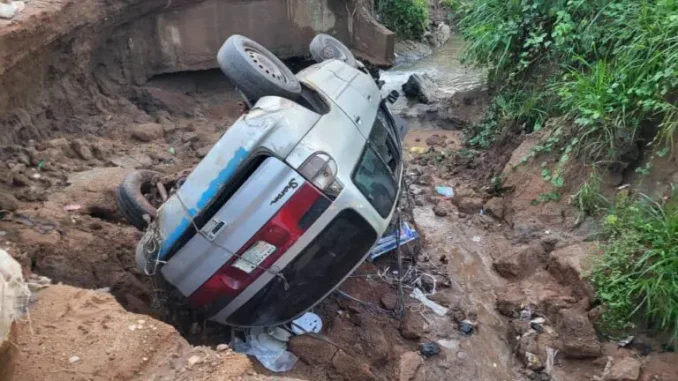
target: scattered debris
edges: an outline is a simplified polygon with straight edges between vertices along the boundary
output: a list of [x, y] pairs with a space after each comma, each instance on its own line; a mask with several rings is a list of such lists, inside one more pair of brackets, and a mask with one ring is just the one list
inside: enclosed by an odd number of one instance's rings
[[635, 336], [629, 336], [624, 339], [618, 342], [618, 346], [623, 348], [624, 347], [625, 347], [632, 343], [635, 338]]
[[425, 357], [431, 357], [440, 354], [441, 350], [440, 346], [438, 343], [434, 342], [427, 342], [420, 344], [420, 353]]
[[64, 206], [63, 210], [64, 209], [66, 211], [73, 211], [78, 210], [82, 208], [82, 206], [78, 204], [71, 204]]
[[[371, 251], [368, 258], [371, 261], [382, 255], [395, 249], [396, 247], [396, 229], [394, 231], [382, 237]], [[408, 223], [402, 222], [400, 230], [400, 246], [402, 246], [420, 237], [419, 235], [415, 230], [410, 227]]]
[[291, 329], [294, 334], [299, 335], [309, 333], [319, 333], [322, 329], [323, 325], [322, 320], [317, 314], [310, 312], [306, 312], [305, 314], [298, 318], [294, 320], [290, 323]]
[[473, 334], [474, 330], [476, 324], [468, 320], [464, 320], [460, 322], [459, 321], [458, 327], [460, 332], [466, 336], [469, 336]]
[[439, 304], [428, 299], [421, 289], [415, 287], [410, 296], [411, 297], [418, 300], [423, 304], [429, 308], [435, 313], [441, 316], [445, 316], [448, 310], [448, 309], [444, 307]]
[[436, 186], [435, 189], [436, 193], [437, 193], [442, 196], [447, 198], [451, 198], [454, 197], [455, 193], [453, 187], [449, 186]]
[[252, 328], [247, 333], [244, 341], [236, 336], [231, 344], [235, 351], [256, 357], [259, 362], [270, 371], [277, 372], [285, 372], [291, 370], [299, 359], [296, 356], [287, 350], [287, 344], [277, 339], [268, 333], [262, 328]]
[[25, 3], [22, 1], [12, 1], [8, 3], [0, 2], [0, 19], [11, 19], [18, 13], [22, 11], [25, 7]]

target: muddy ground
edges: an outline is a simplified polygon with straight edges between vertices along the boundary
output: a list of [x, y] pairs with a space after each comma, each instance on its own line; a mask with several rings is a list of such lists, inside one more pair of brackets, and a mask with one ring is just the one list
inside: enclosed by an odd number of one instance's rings
[[[664, 351], [657, 341], [642, 333], [629, 349], [598, 336], [593, 327], [600, 310], [584, 276], [596, 251], [596, 221], [583, 218], [566, 202], [533, 205], [532, 201], [545, 189], [535, 162], [517, 165], [539, 137], [507, 136], [488, 151], [479, 152], [464, 147], [461, 127], [478, 120], [488, 99], [481, 85], [467, 91], [443, 91], [435, 104], [423, 105], [401, 100], [396, 111], [413, 126], [406, 139], [408, 197], [404, 197], [405, 215], [422, 235], [420, 251], [413, 246], [404, 251], [406, 314], [397, 316], [396, 258], [391, 254], [364, 265], [315, 310], [325, 319], [322, 337], [301, 336], [293, 339], [289, 347], [301, 360], [287, 377], [309, 380], [590, 380], [600, 377], [609, 380], [678, 380], [677, 355]], [[203, 323], [198, 316], [182, 315], [180, 320], [170, 319], [156, 303], [156, 287], [135, 269], [133, 252], [141, 233], [125, 222], [115, 206], [114, 189], [127, 172], [140, 167], [171, 174], [192, 168], [239, 115], [238, 97], [219, 71], [168, 74], [119, 89], [108, 88], [79, 66], [74, 75], [55, 82], [33, 103], [26, 97], [18, 100], [19, 109], [31, 111], [51, 109], [44, 119], [9, 118], [2, 126], [18, 133], [8, 135], [0, 153], [0, 237], [3, 247], [21, 263], [28, 279], [45, 276], [60, 284], [38, 292], [29, 314], [17, 324], [13, 346], [14, 380], [211, 379], [265, 379], [268, 374], [261, 366], [216, 345], [229, 341], [226, 333]], [[22, 68], [14, 68], [8, 72], [0, 71], [2, 82], [16, 91], [32, 84]], [[415, 286], [449, 311], [441, 317], [409, 296]], [[437, 185], [453, 186], [455, 197], [444, 198], [434, 192]], [[41, 50], [42, 62], [65, 71]], [[441, 83], [478, 84], [473, 79]], [[426, 357], [431, 346], [441, 351]], [[0, 96], [3, 106], [12, 102]], [[409, 71], [426, 70], [416, 65]]]

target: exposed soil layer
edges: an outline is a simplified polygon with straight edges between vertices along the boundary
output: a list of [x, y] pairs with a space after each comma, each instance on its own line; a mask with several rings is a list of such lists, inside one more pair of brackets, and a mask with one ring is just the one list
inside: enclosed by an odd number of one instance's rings
[[[18, 24], [7, 22], [0, 35], [0, 87], [7, 90], [0, 95], [0, 126], [9, 132], [2, 136], [0, 175], [0, 236], [4, 247], [23, 265], [27, 276], [34, 272], [65, 284], [39, 292], [28, 319], [18, 322], [11, 360], [16, 367], [15, 380], [141, 380], [266, 379], [266, 370], [242, 356], [189, 345], [173, 328], [146, 315], [167, 318], [154, 304], [156, 288], [134, 266], [133, 251], [141, 233], [125, 222], [115, 206], [114, 189], [127, 172], [141, 167], [172, 175], [193, 167], [239, 114], [238, 97], [218, 71], [157, 76], [136, 83], [121, 56], [96, 52], [117, 47], [104, 44], [109, 34], [129, 20], [118, 16], [126, 12], [147, 13], [166, 5], [166, 1], [86, 2], [75, 7], [73, 2], [34, 0]], [[600, 340], [593, 328], [598, 311], [589, 285], [583, 277], [598, 249], [589, 239], [596, 230], [595, 220], [581, 221], [567, 202], [533, 205], [532, 200], [548, 189], [538, 175], [539, 162], [513, 168], [537, 141], [535, 137], [508, 136], [490, 150], [481, 152], [465, 148], [459, 127], [473, 122], [484, 109], [486, 96], [482, 91], [467, 102], [453, 96], [425, 109], [417, 106], [402, 110], [402, 115], [418, 123], [406, 138], [408, 198], [414, 204], [406, 218], [420, 231], [423, 251], [405, 250], [404, 316], [399, 314], [395, 256], [391, 253], [364, 265], [318, 308], [325, 326], [321, 337], [298, 336], [288, 346], [301, 360], [290, 375], [306, 380], [586, 380], [639, 366], [636, 379], [670, 381], [677, 379], [675, 353], [661, 353], [651, 337], [644, 338], [650, 347], [649, 355]], [[199, 317], [185, 316], [181, 322], [171, 321], [195, 342], [222, 343], [229, 339], [220, 332], [211, 337]], [[449, 310], [442, 317], [409, 296], [415, 286], [423, 290], [430, 299]], [[447, 199], [434, 192], [437, 185], [452, 186], [456, 195]], [[62, 10], [58, 19], [38, 10], [56, 8]], [[17, 51], [22, 43], [27, 53], [13, 56], [2, 52]], [[104, 61], [107, 68], [103, 74], [91, 68]], [[111, 66], [121, 70], [112, 77]]]

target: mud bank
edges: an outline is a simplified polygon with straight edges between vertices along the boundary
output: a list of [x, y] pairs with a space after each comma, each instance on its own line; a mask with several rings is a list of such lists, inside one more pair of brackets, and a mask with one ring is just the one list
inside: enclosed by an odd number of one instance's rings
[[[301, 360], [289, 376], [309, 380], [589, 380], [607, 370], [631, 367], [631, 379], [675, 381], [675, 354], [651, 351], [649, 357], [598, 338], [592, 327], [597, 315], [590, 288], [583, 277], [596, 246], [587, 241], [596, 224], [575, 224], [576, 216], [567, 204], [531, 205], [535, 194], [543, 193], [542, 183], [533, 178], [529, 167], [513, 168], [536, 141], [533, 137], [508, 136], [490, 151], [477, 152], [464, 147], [460, 128], [481, 116], [488, 99], [481, 86], [447, 89], [442, 83], [475, 83], [465, 70], [439, 72], [440, 96], [431, 106], [401, 99], [396, 111], [410, 122], [412, 129], [406, 138], [408, 191], [413, 204], [412, 221], [422, 235], [423, 250], [406, 257], [405, 316], [399, 320], [396, 311], [395, 259], [391, 254], [363, 266], [316, 310], [324, 319], [323, 337], [300, 336], [292, 340], [290, 348]], [[92, 33], [90, 43], [66, 43], [70, 32], [36, 50], [37, 61], [10, 67], [1, 77], [16, 89], [27, 88], [25, 94], [0, 102], [15, 114], [3, 122], [12, 129], [0, 169], [0, 234], [4, 246], [23, 266], [26, 273], [44, 275], [70, 286], [52, 286], [37, 294], [37, 302], [31, 306], [31, 318], [18, 323], [15, 380], [52, 379], [267, 379], [266, 370], [239, 355], [189, 345], [174, 328], [147, 315], [166, 318], [195, 343], [221, 344], [228, 340], [226, 334], [210, 332], [199, 316], [183, 316], [178, 324], [154, 306], [156, 288], [136, 270], [132, 253], [141, 234], [123, 221], [116, 208], [112, 192], [124, 174], [135, 168], [147, 168], [170, 174], [192, 168], [239, 114], [236, 95], [217, 71], [164, 74], [138, 83], [128, 82], [127, 59], [122, 56], [106, 62], [118, 64], [120, 81], [98, 80], [95, 42], [107, 40], [88, 12], [78, 33]], [[408, 296], [417, 286], [432, 300], [449, 310], [442, 317]], [[424, 73], [425, 65], [438, 66], [440, 57], [435, 56], [405, 71]], [[454, 187], [455, 197], [445, 199], [434, 191], [437, 184]], [[131, 2], [124, 5], [154, 12], [159, 2]], [[504, 182], [497, 186], [492, 179], [503, 174]], [[66, 18], [59, 26], [74, 26]], [[92, 9], [91, 15], [109, 17]], [[79, 57], [88, 57], [81, 67]], [[45, 83], [45, 91], [35, 90]]]
[[351, 44], [362, 56], [378, 65], [388, 65], [393, 54], [394, 35], [375, 21], [362, 2], [329, 0], [260, 1], [223, 2], [211, 0], [190, 1], [88, 0], [35, 0], [12, 21], [0, 20], [0, 108], [0, 146], [30, 139], [44, 139], [64, 133], [108, 134], [111, 127], [105, 118], [109, 115], [129, 114], [134, 107], [127, 99], [150, 96], [138, 88], [155, 75], [190, 70], [202, 70], [216, 67], [216, 52], [227, 36], [237, 32], [256, 39], [282, 57], [307, 56], [308, 43], [319, 32], [333, 33]]

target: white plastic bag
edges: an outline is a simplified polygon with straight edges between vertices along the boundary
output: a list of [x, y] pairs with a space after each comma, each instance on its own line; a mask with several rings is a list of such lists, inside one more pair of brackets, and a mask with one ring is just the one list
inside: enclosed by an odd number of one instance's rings
[[30, 292], [23, 278], [21, 267], [8, 253], [0, 249], [0, 345], [6, 340], [10, 330], [12, 322], [20, 316], [28, 305], [30, 298]]
[[276, 372], [283, 372], [290, 371], [294, 366], [298, 360], [297, 356], [286, 350], [287, 344], [270, 335], [261, 328], [252, 328], [248, 333], [245, 342], [236, 337], [231, 344], [235, 351], [256, 357], [262, 365], [271, 371]]
[[6, 3], [0, 1], [0, 18], [9, 19], [13, 18], [16, 14], [24, 9], [25, 5], [24, 1], [13, 1]]

